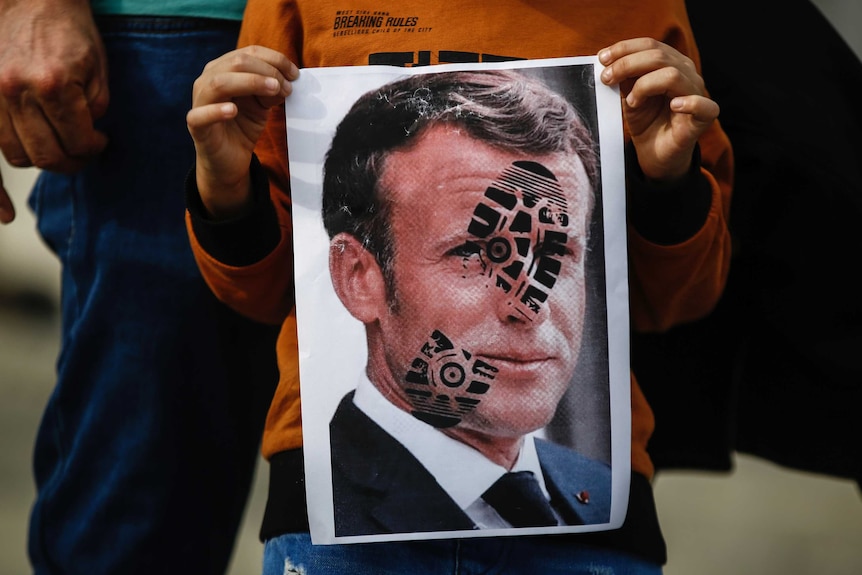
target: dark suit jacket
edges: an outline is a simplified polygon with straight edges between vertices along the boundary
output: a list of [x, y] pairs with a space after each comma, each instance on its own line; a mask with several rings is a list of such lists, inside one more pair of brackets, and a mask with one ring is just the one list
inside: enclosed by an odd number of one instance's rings
[[[330, 432], [336, 536], [348, 536], [393, 533], [469, 530], [475, 528], [474, 524], [410, 452], [363, 413], [353, 403], [353, 392], [349, 392], [342, 400], [330, 424]], [[604, 523], [609, 520], [611, 496], [611, 472], [608, 466], [553, 443], [537, 441], [537, 451], [547, 487], [552, 496], [552, 503], [569, 525]], [[581, 503], [576, 495], [583, 492], [589, 493], [589, 503]]]

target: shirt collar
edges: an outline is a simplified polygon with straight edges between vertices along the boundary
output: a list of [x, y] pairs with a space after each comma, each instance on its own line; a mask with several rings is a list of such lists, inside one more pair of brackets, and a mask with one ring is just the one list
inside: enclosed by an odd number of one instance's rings
[[[354, 404], [364, 413], [412, 453], [415, 458], [431, 473], [439, 484], [462, 509], [466, 509], [484, 493], [507, 469], [489, 460], [477, 450], [444, 434], [437, 429], [419, 420], [388, 401], [363, 372], [354, 396]], [[517, 461], [511, 471], [531, 470], [535, 474], [543, 491], [547, 495], [533, 437], [529, 434], [524, 441]]]

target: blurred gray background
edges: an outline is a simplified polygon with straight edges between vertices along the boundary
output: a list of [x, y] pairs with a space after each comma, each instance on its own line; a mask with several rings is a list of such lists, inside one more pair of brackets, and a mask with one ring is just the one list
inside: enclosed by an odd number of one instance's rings
[[[853, 482], [786, 469], [750, 456], [737, 456], [733, 473], [662, 472], [654, 481], [660, 518], [670, 550], [666, 575], [862, 575], [862, 492]], [[12, 170], [0, 157], [0, 171], [18, 209], [18, 218], [11, 226], [0, 226], [0, 575], [23, 575], [30, 571], [26, 556], [27, 517], [34, 495], [31, 473], [31, 450], [41, 411], [52, 389], [59, 334], [57, 304], [59, 297], [59, 265], [36, 236], [33, 219], [25, 204], [36, 170]], [[229, 575], [252, 575], [260, 572], [262, 545], [256, 540], [266, 496], [266, 464], [261, 462]], [[858, 53], [862, 56], [862, 0], [814, 0], [817, 5]], [[781, 26], [781, 16], [776, 15], [776, 25]]]

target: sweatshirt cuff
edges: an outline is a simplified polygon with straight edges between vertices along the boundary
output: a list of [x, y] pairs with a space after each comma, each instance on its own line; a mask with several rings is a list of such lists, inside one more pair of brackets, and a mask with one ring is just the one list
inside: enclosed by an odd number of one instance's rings
[[249, 206], [241, 213], [233, 218], [217, 221], [210, 219], [204, 207], [196, 183], [195, 166], [188, 172], [185, 183], [186, 206], [189, 212], [193, 231], [200, 246], [212, 257], [223, 264], [236, 267], [252, 265], [263, 259], [274, 250], [281, 240], [281, 230], [275, 208], [269, 194], [269, 183], [267, 175], [257, 157], [253, 154], [250, 168], [252, 191], [252, 200]]
[[648, 182], [640, 168], [634, 146], [629, 142], [626, 149], [627, 181], [630, 222], [637, 232], [647, 240], [660, 245], [673, 245], [683, 243], [695, 235], [703, 227], [710, 211], [712, 200], [712, 187], [710, 182], [701, 170], [701, 158], [699, 145], [695, 147], [690, 170], [680, 181], [668, 186], [655, 185]]

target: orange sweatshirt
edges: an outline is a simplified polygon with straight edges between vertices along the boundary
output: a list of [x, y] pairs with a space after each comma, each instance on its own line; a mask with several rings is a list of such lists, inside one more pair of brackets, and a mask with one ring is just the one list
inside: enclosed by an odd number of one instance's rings
[[[239, 45], [261, 44], [283, 52], [301, 67], [383, 64], [413, 66], [442, 63], [491, 61], [589, 55], [621, 39], [649, 36], [670, 44], [699, 63], [683, 0], [581, 0], [572, 2], [499, 0], [493, 3], [449, 2], [290, 0], [250, 0], [247, 7]], [[697, 195], [688, 189], [653, 204], [648, 190], [635, 196], [629, 181], [629, 211], [637, 213], [639, 202], [653, 207], [641, 210], [673, 227], [675, 220], [696, 218], [696, 233], [670, 244], [647, 237], [630, 221], [629, 238], [631, 316], [633, 329], [656, 331], [703, 316], [712, 310], [724, 286], [730, 257], [730, 239], [726, 223], [731, 191], [732, 157], [729, 143], [717, 122], [700, 140], [701, 166], [696, 187], [707, 188], [709, 208], [698, 213], [686, 206], [686, 195]], [[283, 106], [272, 110], [269, 123], [256, 151], [270, 178], [270, 192], [281, 228], [280, 239], [270, 252], [249, 265], [222, 262], [204, 247], [189, 218], [191, 241], [202, 273], [218, 297], [252, 319], [283, 325], [278, 343], [280, 381], [267, 419], [262, 448], [265, 458], [302, 445], [296, 331], [292, 292], [292, 249], [288, 163]], [[650, 478], [654, 469], [645, 449], [654, 425], [652, 413], [632, 376], [632, 469]]]
[[[614, 0], [454, 2], [291, 0], [248, 0], [239, 45], [261, 44], [285, 53], [300, 67], [382, 64], [406, 66], [591, 55], [621, 39], [648, 36], [670, 44], [700, 64], [683, 0]], [[192, 178], [187, 190], [190, 209], [187, 221], [194, 253], [206, 281], [220, 299], [252, 319], [282, 325], [277, 351], [281, 378], [266, 422], [262, 451], [270, 463], [270, 490], [261, 538], [308, 529], [305, 509], [297, 343], [293, 293], [293, 248], [284, 108], [272, 109], [268, 126], [255, 151], [264, 168], [252, 166], [257, 209], [232, 223], [206, 222]], [[659, 331], [708, 314], [724, 289], [730, 258], [730, 237], [726, 222], [731, 197], [732, 155], [728, 140], [717, 122], [700, 139], [698, 156], [688, 177], [672, 189], [651, 189], [640, 173], [628, 148], [627, 195], [630, 309], [632, 330]], [[654, 471], [646, 446], [655, 426], [652, 412], [632, 374], [632, 483], [626, 522], [620, 530], [577, 535], [581, 542], [624, 550], [663, 564], [666, 554], [649, 483]]]

